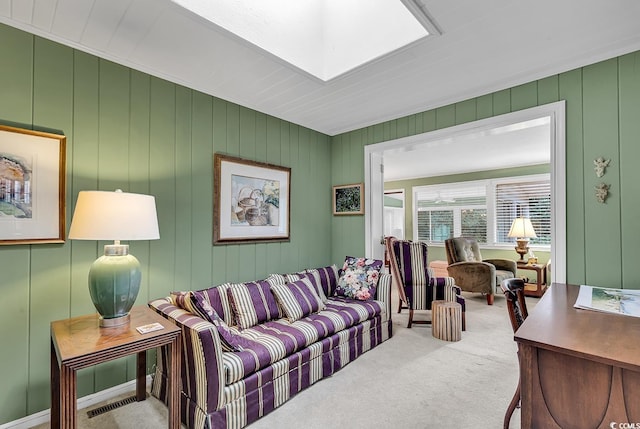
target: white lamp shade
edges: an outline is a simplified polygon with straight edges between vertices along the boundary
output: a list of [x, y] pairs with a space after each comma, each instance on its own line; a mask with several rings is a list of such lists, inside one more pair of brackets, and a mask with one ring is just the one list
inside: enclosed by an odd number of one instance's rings
[[132, 193], [103, 191], [80, 191], [78, 197], [69, 233], [69, 239], [92, 240], [146, 240], [159, 239], [159, 232], [155, 201], [153, 196]]
[[529, 218], [520, 217], [515, 219], [514, 219], [507, 237], [516, 238], [537, 238], [535, 231]]

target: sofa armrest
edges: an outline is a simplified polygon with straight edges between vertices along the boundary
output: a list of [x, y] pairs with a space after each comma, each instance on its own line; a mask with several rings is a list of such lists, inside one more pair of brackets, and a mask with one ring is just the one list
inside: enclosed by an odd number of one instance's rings
[[[428, 268], [428, 272], [429, 276], [430, 286], [437, 288], [441, 287], [444, 288], [444, 296], [446, 301], [457, 302], [461, 304], [463, 313], [465, 310], [465, 300], [462, 294], [462, 290], [459, 286], [455, 284], [455, 278], [448, 276], [445, 277], [441, 276], [434, 276], [435, 272], [432, 268]], [[436, 293], [438, 296], [439, 294], [437, 291]]]
[[[465, 299], [462, 295], [462, 289], [455, 284], [455, 280], [453, 277], [445, 276], [435, 276], [435, 270], [428, 268], [430, 286], [436, 288], [444, 288], [444, 297], [445, 301], [457, 302], [461, 305], [462, 313], [462, 330], [466, 331], [466, 319], [465, 315], [466, 309], [466, 304]], [[436, 297], [443, 293], [436, 290]]]
[[391, 297], [392, 281], [392, 277], [389, 273], [384, 273], [379, 275], [378, 283], [376, 289], [375, 300], [383, 302], [386, 314], [386, 320], [391, 320]]
[[[189, 312], [174, 305], [169, 297], [152, 301], [148, 304], [150, 308], [171, 321], [181, 328], [182, 334], [182, 390], [187, 397], [206, 414], [224, 408], [224, 372], [222, 362], [222, 348], [218, 332], [215, 326], [209, 322]], [[166, 402], [166, 384], [164, 368], [166, 368], [167, 356], [163, 352], [158, 354], [158, 365], [156, 371], [156, 378], [160, 377], [159, 381], [154, 379], [153, 394]]]
[[509, 271], [516, 275], [517, 265], [516, 261], [507, 259], [487, 259], [483, 261], [491, 264], [495, 266], [497, 270]]

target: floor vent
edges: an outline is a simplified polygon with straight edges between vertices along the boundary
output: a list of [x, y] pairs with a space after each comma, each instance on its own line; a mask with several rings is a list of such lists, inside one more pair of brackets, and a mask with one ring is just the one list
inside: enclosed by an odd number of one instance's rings
[[87, 411], [88, 418], [96, 417], [97, 416], [113, 410], [125, 405], [136, 402], [136, 396], [134, 395], [129, 397], [128, 397], [118, 401]]

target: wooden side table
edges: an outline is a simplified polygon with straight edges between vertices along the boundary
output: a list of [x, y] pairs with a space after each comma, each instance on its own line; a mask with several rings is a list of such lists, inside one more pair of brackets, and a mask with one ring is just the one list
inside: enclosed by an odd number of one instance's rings
[[527, 296], [537, 297], [541, 297], [544, 293], [547, 287], [547, 283], [546, 266], [541, 264], [517, 264], [517, 270], [530, 270], [536, 272], [536, 283], [525, 283], [525, 287], [524, 294]]
[[[51, 427], [65, 429], [76, 428], [77, 400], [76, 395], [77, 381], [76, 370], [137, 353], [137, 365], [136, 398], [138, 402], [146, 399], [146, 351], [158, 347], [167, 347], [169, 359], [168, 424], [169, 429], [180, 429], [180, 404], [179, 400], [180, 384], [180, 329], [171, 322], [144, 306], [137, 306], [130, 311], [130, 323], [118, 327], [100, 328], [98, 314], [83, 316], [51, 322]], [[135, 329], [140, 326], [158, 322], [164, 329], [142, 334]]]

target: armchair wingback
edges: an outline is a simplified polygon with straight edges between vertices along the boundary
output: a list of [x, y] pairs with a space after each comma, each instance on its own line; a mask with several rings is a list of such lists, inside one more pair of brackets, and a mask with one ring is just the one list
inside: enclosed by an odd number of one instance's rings
[[404, 308], [409, 309], [408, 327], [411, 328], [412, 323], [432, 323], [428, 321], [413, 321], [414, 310], [430, 310], [433, 300], [446, 300], [460, 303], [462, 307], [462, 317], [463, 331], [466, 327], [465, 314], [465, 301], [461, 294], [460, 288], [456, 286], [453, 277], [435, 277], [433, 270], [427, 265], [427, 244], [420, 242], [414, 242], [407, 240], [399, 240], [393, 237], [388, 237], [386, 243], [392, 280], [395, 284], [398, 292], [399, 299], [398, 314]]
[[445, 246], [447, 255], [449, 275], [455, 279], [455, 283], [464, 291], [486, 294], [488, 306], [493, 304], [497, 285], [500, 285], [502, 281], [516, 276], [517, 265], [515, 261], [506, 259], [483, 259], [476, 239], [464, 237], [458, 237], [445, 240]]

